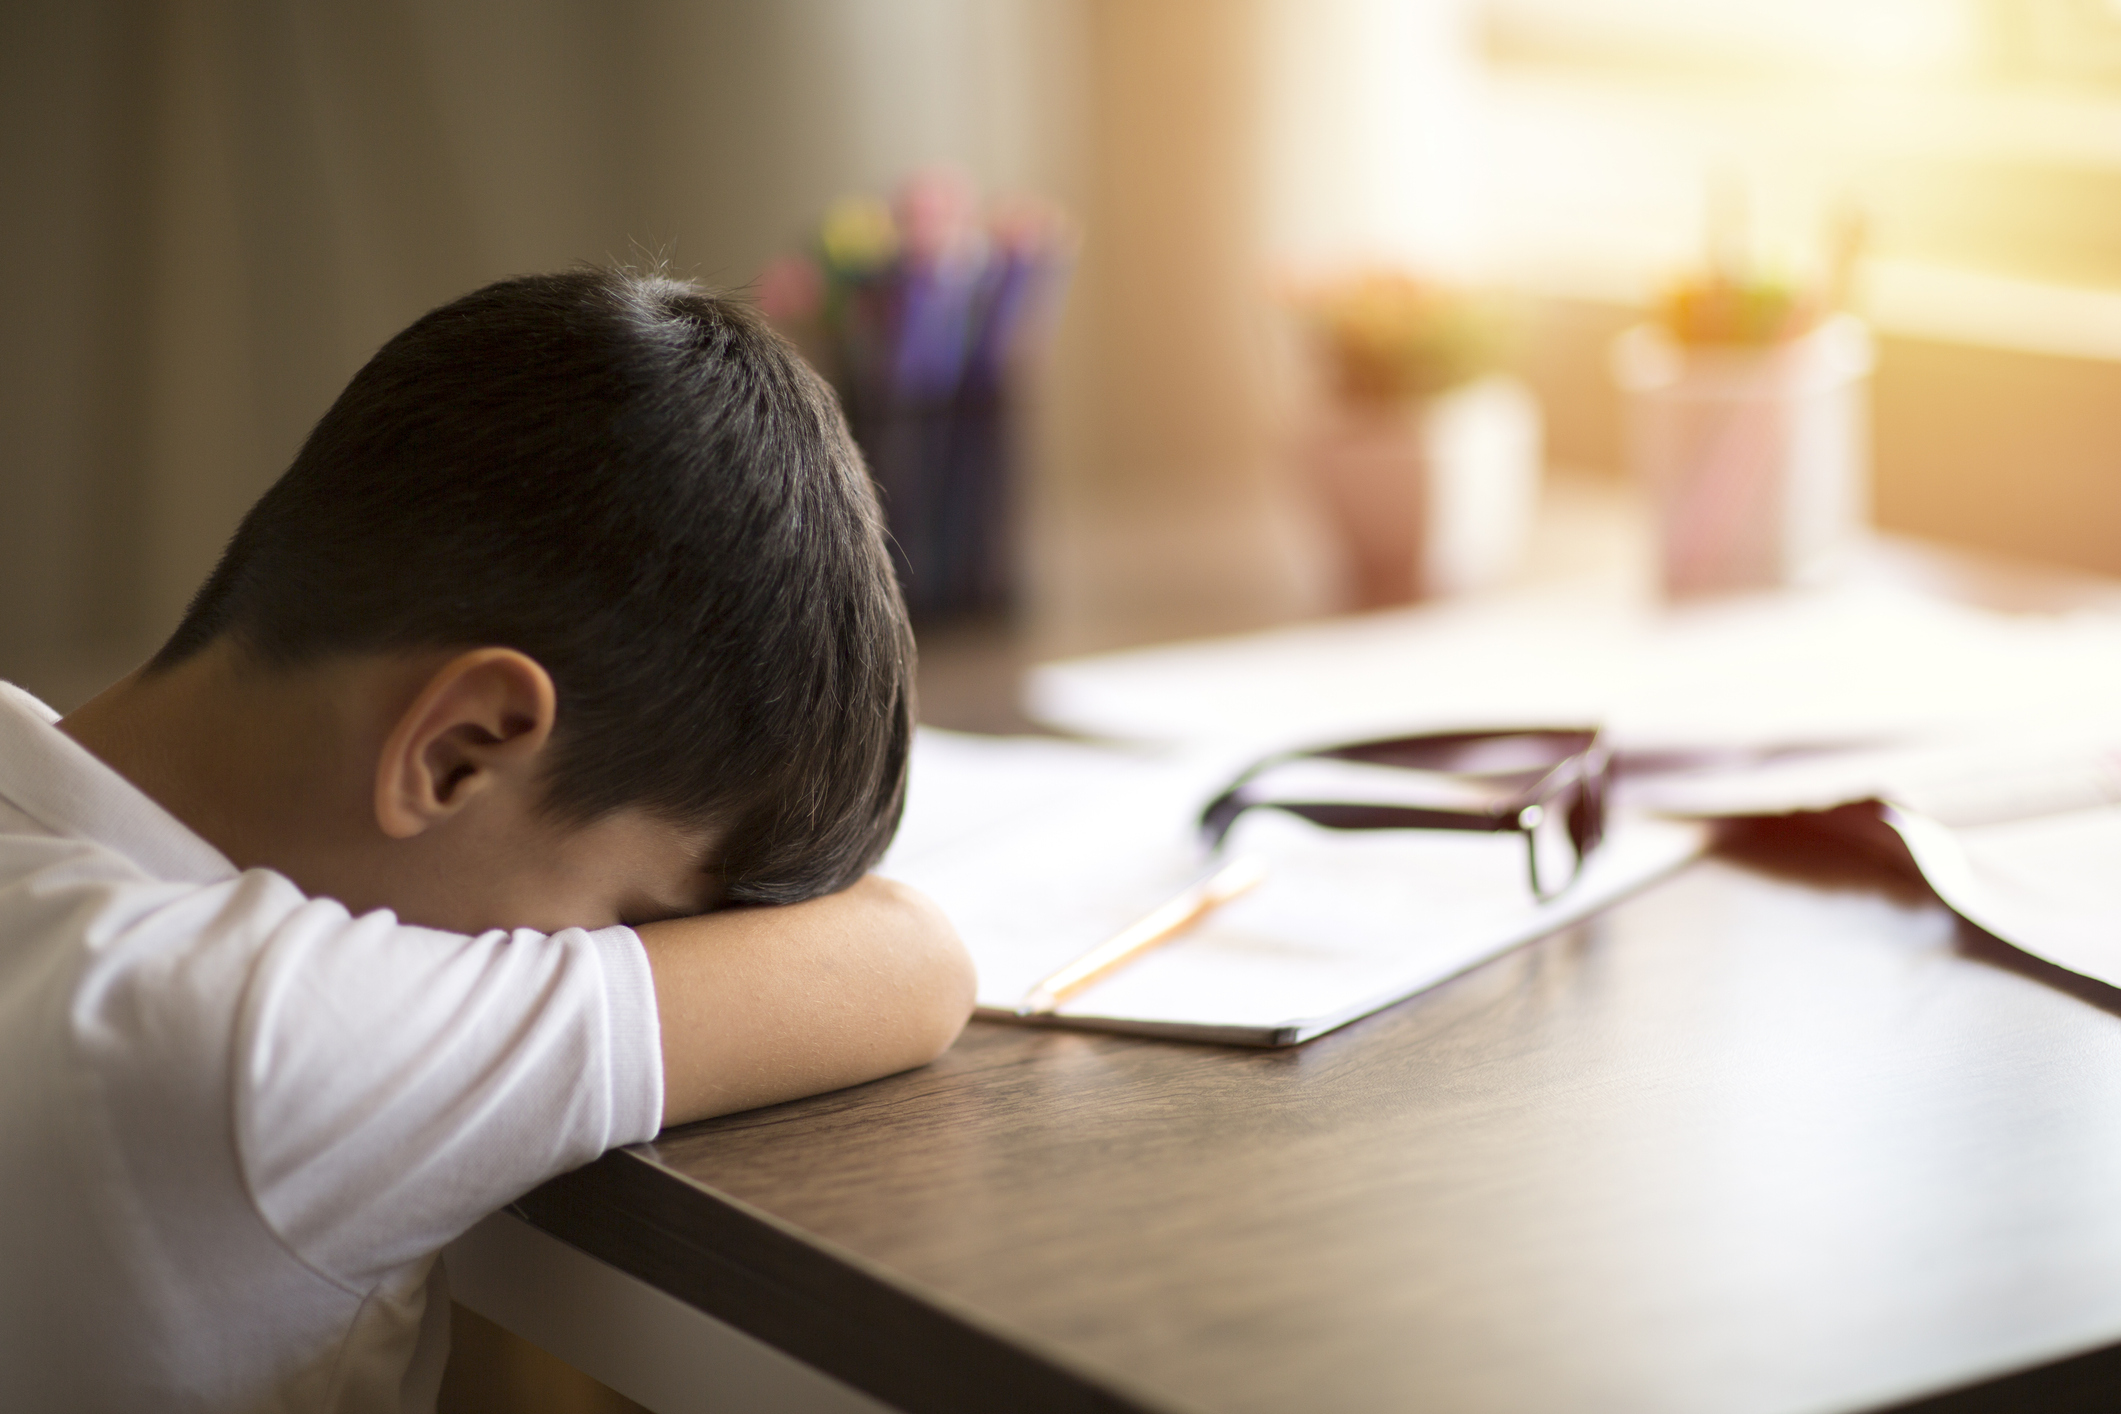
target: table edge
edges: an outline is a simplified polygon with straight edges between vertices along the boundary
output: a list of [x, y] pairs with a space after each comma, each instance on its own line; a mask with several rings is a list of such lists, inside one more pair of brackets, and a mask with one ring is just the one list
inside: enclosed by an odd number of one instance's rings
[[979, 1414], [1001, 1407], [1036, 1414], [1167, 1414], [1175, 1407], [1082, 1367], [1024, 1334], [1000, 1328], [954, 1302], [634, 1150], [620, 1149], [537, 1188], [510, 1207], [517, 1216], [564, 1242], [908, 1414]]

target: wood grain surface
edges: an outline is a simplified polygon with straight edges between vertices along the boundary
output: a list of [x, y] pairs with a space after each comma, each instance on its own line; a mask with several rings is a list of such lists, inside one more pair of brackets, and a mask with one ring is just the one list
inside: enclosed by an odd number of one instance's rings
[[[800, 1291], [766, 1337], [907, 1409], [1131, 1407], [1210, 1411], [1543, 1410], [1766, 1414], [1883, 1408], [2121, 1342], [2121, 994], [2024, 958], [1954, 919], [1920, 887], [1797, 830], [1763, 830], [1588, 925], [1523, 949], [1401, 1006], [1300, 1048], [1275, 1053], [979, 1024], [937, 1065], [868, 1086], [676, 1130], [573, 1178], [572, 1217], [526, 1209], [576, 1242], [657, 1279], [740, 1325], [757, 1292]], [[2121, 1358], [2108, 1354], [2048, 1371], [2044, 1408], [2112, 1407]], [[747, 1285], [699, 1291], [702, 1253], [763, 1234]], [[1938, 1403], [1938, 1409], [2013, 1408], [2023, 1380]], [[886, 1334], [847, 1344], [849, 1325]]]
[[[938, 1065], [864, 1088], [695, 1126], [561, 1180], [526, 1203], [554, 1231], [910, 1411], [1057, 1409], [1283, 1410], [2088, 1411], [2121, 1407], [2121, 1066], [2121, 994], [2029, 960], [1951, 918], [1920, 886], [1857, 859], [1873, 839], [1761, 828], [1712, 861], [1597, 919], [1295, 1052], [1266, 1053], [976, 1024]], [[1872, 547], [1857, 576], [2005, 610], [2121, 610], [2116, 582], [1887, 537]], [[923, 719], [965, 730], [1022, 731], [1018, 672], [1038, 652], [1017, 633], [977, 627], [922, 645]], [[1611, 487], [1590, 513], [1551, 487], [1544, 567], [1558, 575], [1626, 565], [1637, 529]], [[1135, 640], [1105, 633], [1044, 654]]]

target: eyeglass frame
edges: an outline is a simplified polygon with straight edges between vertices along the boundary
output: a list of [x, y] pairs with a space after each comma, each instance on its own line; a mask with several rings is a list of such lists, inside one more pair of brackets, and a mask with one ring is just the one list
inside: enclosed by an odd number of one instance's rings
[[[1219, 852], [1236, 820], [1251, 809], [1276, 809], [1326, 828], [1347, 830], [1401, 828], [1523, 834], [1526, 841], [1530, 886], [1537, 902], [1548, 903], [1572, 885], [1604, 836], [1613, 760], [1597, 728], [1520, 728], [1428, 733], [1277, 752], [1250, 765], [1202, 809], [1197, 828], [1209, 853]], [[1520, 791], [1485, 809], [1469, 810], [1382, 804], [1244, 798], [1247, 786], [1262, 774], [1292, 762], [1310, 759], [1338, 760], [1477, 780], [1491, 780], [1529, 774], [1524, 770], [1481, 771], [1382, 758], [1409, 750], [1441, 756], [1491, 742], [1543, 738], [1570, 747]], [[1536, 832], [1557, 798], [1573, 787], [1581, 787], [1568, 807], [1567, 828], [1576, 859], [1567, 879], [1551, 890], [1542, 886]]]

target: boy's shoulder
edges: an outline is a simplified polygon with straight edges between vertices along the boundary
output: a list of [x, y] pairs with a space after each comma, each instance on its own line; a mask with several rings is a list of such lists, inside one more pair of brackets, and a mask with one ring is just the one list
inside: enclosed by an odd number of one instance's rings
[[78, 860], [84, 876], [141, 882], [214, 883], [234, 877], [237, 871], [224, 856], [61, 730], [59, 714], [32, 695], [11, 683], [0, 682], [0, 872], [17, 872], [25, 862], [66, 856]]
[[333, 1369], [396, 1370], [427, 1359], [419, 1318], [432, 1253], [481, 1216], [544, 1178], [656, 1132], [662, 1101], [652, 978], [631, 932], [460, 935], [404, 926], [386, 912], [356, 917], [267, 870], [242, 871], [57, 728], [55, 714], [20, 689], [0, 689], [0, 1070], [18, 1081], [0, 1089], [0, 1265], [12, 1290], [38, 1292], [36, 1312], [0, 1322], [0, 1366], [37, 1407], [149, 1407], [171, 1389], [210, 1407], [336, 1407], [354, 1396], [313, 1387]]

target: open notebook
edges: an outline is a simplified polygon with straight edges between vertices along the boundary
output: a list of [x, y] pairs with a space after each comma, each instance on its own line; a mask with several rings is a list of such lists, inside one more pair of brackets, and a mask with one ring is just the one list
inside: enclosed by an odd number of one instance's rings
[[[1658, 818], [1622, 817], [1569, 891], [1543, 906], [1530, 895], [1520, 837], [1442, 832], [1332, 832], [1269, 811], [1241, 822], [1230, 844], [1266, 864], [1266, 880], [1173, 941], [1069, 999], [1044, 1023], [1261, 1046], [1299, 1043], [1394, 1003], [1519, 944], [1562, 928], [1697, 856], [1706, 844], [1702, 826]], [[1240, 762], [1210, 753], [1158, 757], [1050, 740], [976, 738], [923, 730], [916, 742], [906, 821], [881, 871], [931, 893], [953, 918], [978, 963], [982, 1014], [1013, 1017], [1016, 1004], [1039, 980], [1134, 922], [1200, 878], [1208, 865], [1191, 835], [1196, 814]]]
[[[1638, 809], [1700, 817], [1818, 810], [1879, 799], [1928, 880], [1957, 911], [2013, 945], [2116, 987], [2121, 980], [2121, 715], [2121, 614], [1999, 614], [1882, 585], [1857, 583], [1665, 609], [1573, 582], [1425, 608], [1048, 664], [1034, 671], [1027, 694], [1035, 717], [1082, 734], [1198, 751], [1210, 740], [1268, 746], [1476, 724], [1601, 721], [1624, 770], [1617, 795]], [[1633, 872], [1629, 826], [1610, 867]]]

